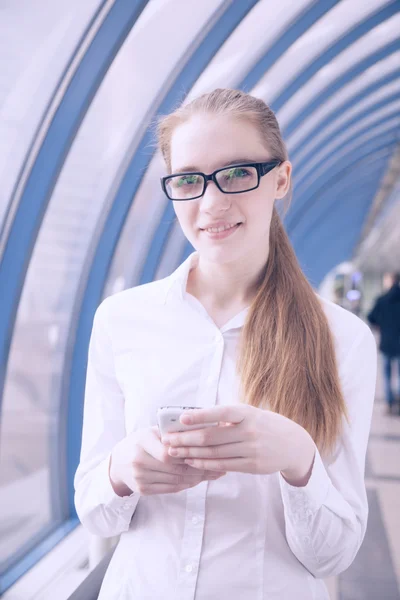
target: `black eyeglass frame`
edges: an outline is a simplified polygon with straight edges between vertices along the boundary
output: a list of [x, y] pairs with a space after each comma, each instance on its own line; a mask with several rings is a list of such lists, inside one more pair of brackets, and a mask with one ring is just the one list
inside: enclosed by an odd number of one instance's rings
[[[195, 172], [197, 171], [190, 172], [174, 173], [167, 176], [161, 177], [160, 182], [161, 182], [161, 186], [168, 199], [179, 202], [182, 201], [188, 201], [197, 199], [203, 196], [206, 190], [208, 182], [212, 180], [221, 192], [227, 194], [239, 194], [248, 192], [258, 188], [260, 183], [261, 178], [283, 162], [279, 160], [273, 160], [267, 162], [243, 163], [227, 166], [219, 169], [208, 175], [202, 172]], [[257, 185], [244, 191], [230, 192], [232, 191], [224, 191], [220, 186], [217, 180], [216, 176], [219, 172], [234, 168], [239, 168], [241, 167], [255, 167], [258, 175]], [[202, 193], [194, 197], [183, 199], [185, 198], [179, 199], [171, 198], [167, 190], [166, 182], [173, 177], [184, 176], [197, 175], [201, 175], [203, 178], [203, 188]]]

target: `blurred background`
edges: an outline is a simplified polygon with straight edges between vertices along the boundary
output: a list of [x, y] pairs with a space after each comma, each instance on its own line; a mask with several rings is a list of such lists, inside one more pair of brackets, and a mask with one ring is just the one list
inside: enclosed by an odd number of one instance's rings
[[[6, 600], [95, 599], [117, 539], [98, 539], [82, 530], [73, 504], [73, 477], [79, 460], [87, 350], [94, 312], [103, 298], [124, 289], [168, 276], [192, 251], [158, 182], [165, 169], [154, 142], [154, 121], [184, 101], [216, 87], [241, 88], [265, 100], [276, 112], [294, 169], [294, 198], [284, 223], [306, 276], [317, 292], [367, 321], [377, 298], [394, 286], [390, 274], [400, 272], [400, 1], [375, 0], [105, 0], [0, 0], [0, 593]], [[376, 399], [366, 466], [366, 480], [370, 509], [368, 531], [356, 560], [346, 572], [328, 581], [332, 600], [400, 600], [400, 419], [396, 397], [388, 411], [383, 356], [380, 352]], [[400, 390], [399, 374], [393, 363], [393, 390]], [[373, 327], [378, 344], [381, 331]]]

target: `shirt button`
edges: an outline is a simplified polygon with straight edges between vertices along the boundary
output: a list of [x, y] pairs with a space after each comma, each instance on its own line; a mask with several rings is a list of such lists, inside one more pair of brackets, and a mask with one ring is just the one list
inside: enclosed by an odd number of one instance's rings
[[308, 536], [306, 536], [303, 538], [304, 542], [308, 544], [310, 541], [310, 537]]
[[191, 573], [193, 569], [192, 565], [187, 565], [186, 568], [186, 572], [190, 573], [190, 571]]
[[199, 521], [200, 520], [196, 517], [193, 517], [192, 519], [192, 523], [196, 525]]
[[130, 505], [127, 503], [126, 502], [123, 506], [123, 508], [127, 510], [128, 509], [130, 508]]

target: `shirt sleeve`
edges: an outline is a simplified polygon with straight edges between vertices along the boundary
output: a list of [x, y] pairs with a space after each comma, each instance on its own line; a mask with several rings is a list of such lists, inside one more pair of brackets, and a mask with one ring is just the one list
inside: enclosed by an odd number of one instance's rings
[[363, 324], [362, 331], [353, 344], [345, 363], [344, 374], [341, 378], [342, 388], [349, 414], [350, 425], [344, 419], [344, 428], [334, 457], [331, 463], [325, 465], [317, 448], [312, 472], [306, 487], [293, 487], [279, 474], [280, 485], [284, 508], [286, 537], [291, 550], [302, 564], [317, 578], [324, 578], [336, 575], [348, 568], [353, 561], [361, 545], [365, 535], [368, 515], [368, 503], [364, 480], [366, 451], [371, 423], [375, 391], [377, 363], [377, 352], [375, 339], [367, 325]]
[[109, 299], [105, 299], [97, 310], [94, 319], [88, 354], [80, 462], [74, 477], [75, 507], [80, 521], [89, 532], [102, 537], [112, 537], [128, 530], [134, 512], [141, 494], [132, 493], [128, 496], [121, 497], [114, 492], [109, 476], [109, 464], [112, 450], [118, 442], [126, 436], [124, 412], [124, 397], [116, 378], [111, 340], [107, 328], [107, 309]]

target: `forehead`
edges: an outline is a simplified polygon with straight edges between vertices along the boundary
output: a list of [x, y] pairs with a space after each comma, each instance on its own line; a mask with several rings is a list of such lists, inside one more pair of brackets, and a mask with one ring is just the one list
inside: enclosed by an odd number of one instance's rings
[[224, 116], [196, 115], [174, 129], [171, 139], [171, 165], [172, 173], [190, 169], [210, 172], [220, 167], [244, 158], [257, 162], [265, 161], [272, 157], [262, 142], [261, 137], [255, 125], [250, 120]]

